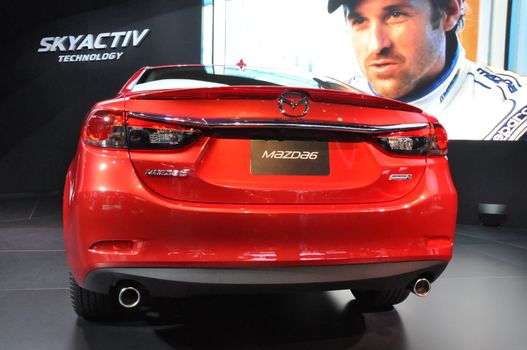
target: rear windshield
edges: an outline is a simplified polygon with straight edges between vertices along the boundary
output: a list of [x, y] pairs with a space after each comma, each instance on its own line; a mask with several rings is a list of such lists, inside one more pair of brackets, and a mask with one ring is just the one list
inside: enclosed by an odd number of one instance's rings
[[294, 75], [268, 70], [248, 68], [241, 69], [237, 67], [209, 66], [179, 66], [177, 67], [154, 68], [146, 70], [134, 86], [131, 91], [142, 91], [166, 89], [187, 88], [195, 88], [229, 86], [282, 86], [306, 88], [314, 88], [338, 90], [350, 91], [357, 92], [346, 84], [331, 78], [325, 77]]

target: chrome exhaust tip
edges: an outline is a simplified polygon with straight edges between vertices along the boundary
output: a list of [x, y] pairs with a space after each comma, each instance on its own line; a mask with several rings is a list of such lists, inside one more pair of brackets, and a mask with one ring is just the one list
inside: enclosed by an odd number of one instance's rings
[[411, 290], [414, 294], [420, 297], [424, 297], [428, 295], [430, 293], [431, 289], [431, 284], [429, 280], [425, 278], [421, 278], [416, 280]]
[[137, 289], [133, 287], [125, 287], [120, 289], [118, 296], [118, 300], [121, 306], [125, 308], [133, 308], [137, 306], [140, 302], [141, 300], [141, 294], [138, 289]]

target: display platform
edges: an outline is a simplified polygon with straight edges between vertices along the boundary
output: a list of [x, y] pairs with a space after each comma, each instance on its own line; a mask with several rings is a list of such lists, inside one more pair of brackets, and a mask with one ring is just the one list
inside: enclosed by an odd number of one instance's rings
[[433, 286], [431, 295], [422, 299], [412, 295], [403, 303], [389, 310], [372, 311], [360, 309], [349, 291], [264, 295], [196, 297], [178, 301], [168, 299], [160, 300], [141, 309], [132, 317], [111, 323], [93, 323], [77, 318], [69, 304], [68, 273], [62, 238], [61, 200], [59, 195], [0, 196], [0, 349], [7, 349], [194, 349], [392, 349], [451, 349], [527, 349], [527, 303], [524, 298], [527, 287], [527, 229], [470, 225], [458, 225], [454, 258], [440, 279]]

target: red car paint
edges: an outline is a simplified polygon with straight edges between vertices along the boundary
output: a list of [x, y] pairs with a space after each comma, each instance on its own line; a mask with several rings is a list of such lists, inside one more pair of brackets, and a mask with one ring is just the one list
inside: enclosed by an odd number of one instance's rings
[[[75, 280], [82, 286], [91, 289], [85, 282], [90, 273], [106, 269], [147, 268], [217, 268], [250, 269], [310, 266], [363, 265], [378, 263], [433, 261], [448, 262], [452, 256], [457, 205], [456, 192], [451, 179], [446, 156], [446, 135], [435, 119], [410, 106], [398, 102], [346, 91], [282, 85], [248, 86], [191, 87], [133, 91], [147, 72], [202, 66], [165, 66], [158, 68], [143, 68], [130, 79], [115, 98], [97, 103], [88, 114], [76, 154], [68, 170], [64, 194], [64, 236], [68, 262]], [[317, 140], [328, 143], [329, 175], [313, 175], [253, 174], [251, 162], [251, 136], [242, 137], [250, 129], [258, 139], [301, 139]], [[305, 94], [309, 101], [309, 112], [301, 118], [288, 117], [280, 113], [276, 100], [286, 91], [297, 91]], [[405, 148], [407, 143], [424, 135], [437, 149], [420, 154], [390, 152], [383, 144]], [[134, 127], [141, 132], [148, 129], [151, 145], [131, 148]], [[327, 124], [336, 128], [343, 126], [373, 127], [377, 131], [340, 133], [323, 129]], [[194, 138], [186, 145], [163, 148], [162, 140], [180, 136]], [[115, 131], [118, 147], [104, 146], [98, 138]], [[395, 130], [393, 126], [421, 125], [419, 128]], [[295, 126], [280, 128], [280, 124], [294, 123]], [[109, 292], [112, 285], [98, 288]], [[379, 131], [384, 127], [393, 128], [388, 132]], [[236, 67], [236, 76], [245, 74]]]

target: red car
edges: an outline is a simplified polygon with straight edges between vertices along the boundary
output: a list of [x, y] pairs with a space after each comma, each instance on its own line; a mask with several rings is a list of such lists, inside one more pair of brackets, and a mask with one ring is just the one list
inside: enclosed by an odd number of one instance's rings
[[358, 93], [344, 84], [327, 78], [288, 75], [272, 71], [248, 68], [189, 65], [179, 66], [146, 67], [138, 71], [113, 98], [95, 104], [85, 118], [77, 151], [66, 176], [63, 205], [65, 245], [71, 272], [71, 297], [76, 314], [89, 319], [109, 318], [122, 307], [135, 308], [146, 296], [180, 296], [201, 294], [350, 289], [359, 303], [371, 306], [393, 305], [405, 300], [410, 291], [425, 296], [452, 256], [458, 198], [447, 166], [447, 134], [436, 119], [407, 104]]

